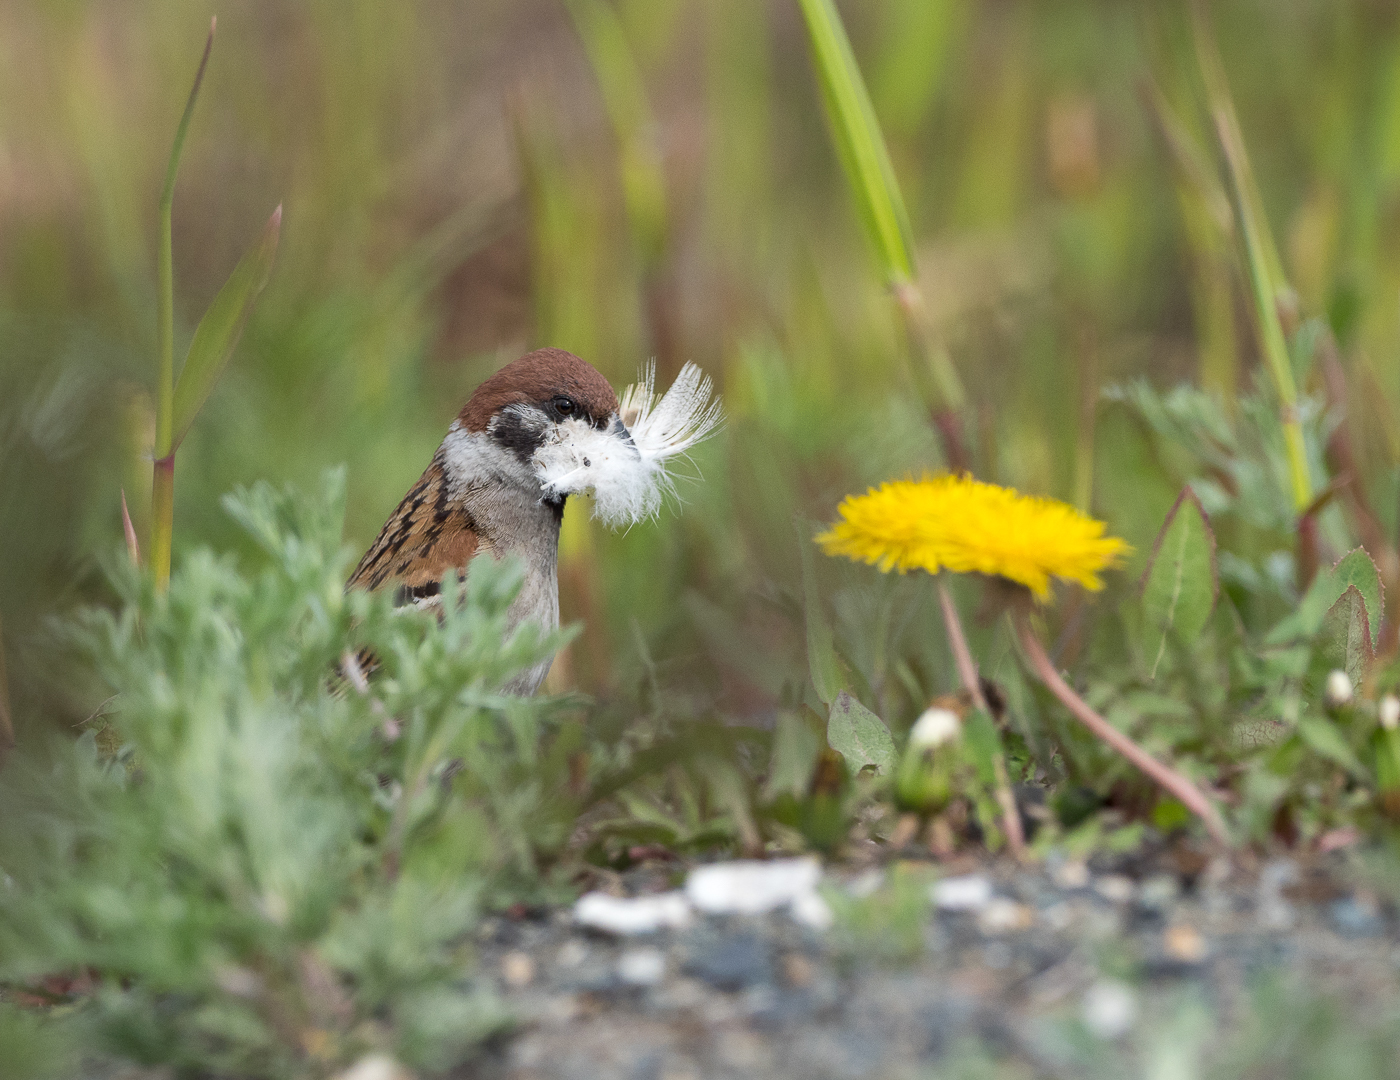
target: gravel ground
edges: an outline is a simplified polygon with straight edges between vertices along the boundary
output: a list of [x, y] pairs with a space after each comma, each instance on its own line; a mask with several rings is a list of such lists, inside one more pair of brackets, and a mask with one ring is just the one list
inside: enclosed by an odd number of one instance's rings
[[[758, 916], [697, 916], [682, 927], [626, 937], [579, 928], [568, 909], [491, 919], [480, 932], [479, 953], [518, 1019], [518, 1028], [469, 1073], [494, 1080], [667, 1080], [754, 1077], [812, 1080], [960, 1075], [1067, 1076], [1135, 1074], [1151, 1060], [1217, 1060], [1254, 1022], [1289, 1026], [1289, 1008], [1260, 1014], [1259, 987], [1288, 984], [1294, 1001], [1330, 1000], [1359, 1031], [1400, 1016], [1400, 924], [1392, 907], [1354, 881], [1346, 855], [1234, 863], [1181, 850], [1080, 863], [1058, 858], [1028, 870], [1008, 863], [900, 864], [899, 868], [828, 870], [822, 887], [837, 915], [826, 930], [798, 923], [786, 910]], [[607, 883], [613, 895], [643, 895], [674, 887], [684, 874], [665, 865], [644, 868]]]

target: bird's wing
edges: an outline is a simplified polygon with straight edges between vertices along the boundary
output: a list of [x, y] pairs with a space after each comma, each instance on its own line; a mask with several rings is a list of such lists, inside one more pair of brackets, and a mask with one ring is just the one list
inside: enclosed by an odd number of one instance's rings
[[391, 515], [349, 579], [347, 588], [377, 589], [395, 585], [400, 591], [400, 603], [411, 603], [437, 596], [442, 578], [452, 569], [461, 574], [481, 545], [475, 522], [461, 500], [451, 500], [440, 456], [436, 458]]

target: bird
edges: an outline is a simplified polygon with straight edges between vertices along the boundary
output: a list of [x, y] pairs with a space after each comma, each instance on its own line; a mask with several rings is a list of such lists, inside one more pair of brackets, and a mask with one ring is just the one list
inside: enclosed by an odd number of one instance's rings
[[[669, 463], [712, 434], [724, 418], [711, 381], [693, 364], [685, 364], [667, 394], [656, 397], [653, 365], [621, 397], [590, 363], [559, 347], [534, 350], [504, 366], [477, 387], [450, 427], [426, 469], [397, 506], [348, 579], [347, 589], [394, 589], [396, 605], [440, 610], [443, 578], [451, 571], [461, 577], [478, 554], [521, 560], [525, 580], [506, 617], [511, 629], [530, 619], [548, 631], [560, 625], [557, 576], [558, 540], [567, 497], [592, 492], [594, 516], [612, 527], [628, 527], [656, 515], [675, 487]], [[552, 656], [514, 677], [502, 691], [525, 696], [535, 693], [552, 665]]]

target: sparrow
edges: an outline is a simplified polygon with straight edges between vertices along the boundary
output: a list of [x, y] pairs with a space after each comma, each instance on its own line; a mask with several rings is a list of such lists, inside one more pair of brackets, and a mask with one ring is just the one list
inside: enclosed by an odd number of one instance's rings
[[[657, 399], [652, 368], [620, 397], [592, 365], [561, 348], [542, 348], [509, 363], [480, 385], [454, 420], [424, 473], [401, 501], [351, 575], [346, 588], [394, 589], [397, 604], [435, 610], [441, 603], [441, 582], [450, 570], [461, 577], [477, 554], [519, 558], [525, 569], [524, 582], [507, 615], [511, 629], [528, 620], [550, 631], [559, 625], [557, 573], [558, 540], [566, 500], [571, 494], [593, 493], [593, 515], [612, 527], [629, 526], [655, 516], [675, 485], [667, 463], [710, 435], [724, 418], [710, 381], [692, 364], [685, 365], [668, 393]], [[552, 656], [512, 680], [503, 690], [520, 695], [534, 694], [550, 668]]]

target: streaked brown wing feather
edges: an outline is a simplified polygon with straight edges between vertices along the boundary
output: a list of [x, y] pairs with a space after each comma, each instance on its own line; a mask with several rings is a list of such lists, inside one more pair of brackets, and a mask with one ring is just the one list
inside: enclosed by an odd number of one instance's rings
[[431, 595], [427, 588], [437, 585], [448, 570], [463, 571], [480, 546], [475, 523], [463, 504], [450, 502], [448, 487], [439, 454], [395, 510], [350, 577], [347, 587], [375, 590], [388, 585], [403, 587], [410, 598], [418, 590], [423, 590], [422, 595]]

